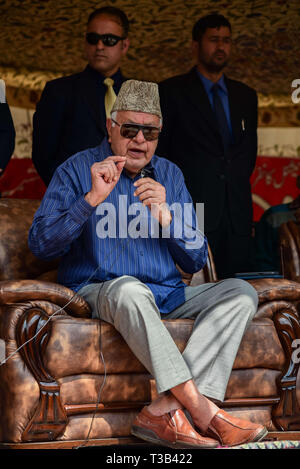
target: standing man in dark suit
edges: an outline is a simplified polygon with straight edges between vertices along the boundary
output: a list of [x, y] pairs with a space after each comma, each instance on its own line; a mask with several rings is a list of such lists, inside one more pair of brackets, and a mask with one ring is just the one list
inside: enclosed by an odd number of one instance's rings
[[159, 85], [163, 118], [163, 127], [157, 153], [175, 162], [182, 170], [185, 176], [187, 186], [195, 203], [204, 202], [205, 231], [213, 253], [219, 278], [231, 277], [235, 272], [247, 271], [250, 267], [249, 262], [251, 246], [252, 206], [250, 177], [255, 165], [257, 150], [257, 96], [255, 90], [240, 82], [228, 78], [223, 72], [231, 53], [231, 26], [228, 20], [221, 15], [213, 14], [202, 18], [194, 25], [192, 48], [198, 64], [188, 73], [165, 80]]
[[15, 145], [15, 131], [13, 122], [10, 110], [8, 105], [6, 101], [6, 97], [5, 84], [3, 80], [0, 80], [0, 176], [3, 174], [4, 170], [8, 163], [13, 153]]
[[129, 45], [128, 33], [129, 29], [129, 22], [125, 13], [120, 9], [108, 6], [96, 10], [90, 14], [87, 25], [85, 41], [85, 53], [88, 63], [84, 71], [70, 76], [64, 77], [48, 82], [45, 87], [33, 118], [33, 142], [32, 157], [34, 165], [44, 182], [48, 185], [56, 168], [70, 156], [80, 151], [99, 145], [107, 134], [106, 125], [106, 119], [110, 114], [111, 107], [124, 79], [119, 67], [122, 59], [127, 53]]

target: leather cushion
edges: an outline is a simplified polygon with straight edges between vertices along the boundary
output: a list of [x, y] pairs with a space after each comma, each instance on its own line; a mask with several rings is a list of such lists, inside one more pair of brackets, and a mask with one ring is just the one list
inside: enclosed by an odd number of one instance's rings
[[276, 381], [281, 375], [280, 371], [261, 368], [252, 368], [254, 369], [233, 370], [229, 380], [226, 392], [225, 399], [272, 397], [277, 396], [278, 391], [277, 390]]
[[[52, 333], [44, 355], [44, 364], [52, 376], [56, 378], [84, 373], [104, 374], [104, 368], [100, 355], [100, 320], [78, 319], [67, 317], [55, 317], [52, 323]], [[262, 318], [251, 323], [241, 344], [235, 363], [234, 368], [262, 367], [277, 370], [282, 370], [284, 363], [284, 356], [274, 325], [270, 319]], [[101, 322], [102, 353], [105, 358], [106, 370], [107, 374], [125, 373], [144, 373], [145, 369], [129, 348], [119, 333], [109, 323]], [[166, 320], [164, 323], [182, 353], [192, 330], [193, 320]]]
[[[149, 374], [125, 374], [108, 374], [105, 378], [105, 384], [102, 389], [101, 387], [104, 382], [104, 375], [84, 374], [66, 377], [59, 379], [61, 398], [63, 404], [67, 406], [96, 403], [98, 399], [98, 394], [101, 388], [101, 398], [101, 403], [106, 404], [123, 403], [150, 402], [155, 396], [154, 381]], [[280, 375], [280, 371], [259, 368], [244, 370], [233, 370], [231, 374], [227, 388], [225, 399], [267, 398], [277, 396], [276, 381]]]

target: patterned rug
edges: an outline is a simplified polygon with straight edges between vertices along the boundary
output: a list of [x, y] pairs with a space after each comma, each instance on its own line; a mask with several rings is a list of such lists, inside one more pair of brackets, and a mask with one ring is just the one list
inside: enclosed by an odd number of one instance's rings
[[230, 450], [237, 449], [256, 449], [254, 450], [261, 449], [300, 449], [300, 441], [293, 441], [285, 440], [287, 441], [281, 440], [277, 441], [267, 441], [261, 442], [251, 443], [240, 445], [233, 447], [221, 447], [216, 449], [232, 449]]
[[[143, 443], [136, 445], [127, 445], [97, 446], [87, 445], [79, 448], [83, 450], [94, 450], [101, 452], [102, 456], [120, 455], [128, 455], [132, 454], [144, 456], [147, 459], [142, 459], [145, 461], [149, 459], [152, 452], [153, 453], [162, 455], [167, 454], [176, 455], [180, 454], [183, 458], [187, 455], [192, 454], [193, 458], [197, 458], [197, 456], [201, 450], [193, 449], [175, 449], [158, 445], [144, 444]], [[265, 441], [261, 442], [244, 444], [233, 447], [219, 447], [212, 450], [231, 450], [242, 449], [247, 450], [252, 449], [256, 450], [261, 449], [300, 449], [300, 441], [286, 440], [278, 441]]]

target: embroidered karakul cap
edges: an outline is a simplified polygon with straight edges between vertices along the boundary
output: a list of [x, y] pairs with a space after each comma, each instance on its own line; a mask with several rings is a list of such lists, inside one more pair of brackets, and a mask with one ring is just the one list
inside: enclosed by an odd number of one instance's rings
[[112, 111], [132, 111], [148, 113], [162, 117], [160, 105], [158, 86], [156, 83], [136, 80], [128, 80], [123, 83], [113, 106]]

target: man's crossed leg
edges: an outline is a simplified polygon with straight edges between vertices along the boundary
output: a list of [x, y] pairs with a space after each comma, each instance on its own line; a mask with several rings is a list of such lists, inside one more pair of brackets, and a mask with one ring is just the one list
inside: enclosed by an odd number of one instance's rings
[[[163, 317], [167, 319], [194, 318], [194, 328], [182, 355], [163, 323], [152, 292], [146, 285], [134, 277], [123, 276], [100, 284], [93, 284], [82, 288], [79, 292], [92, 307], [94, 316], [114, 325], [137, 357], [155, 379], [159, 396], [137, 416], [132, 429], [133, 434], [148, 441], [178, 447], [215, 447], [220, 444], [230, 446], [259, 440], [265, 436], [268, 431], [263, 426], [233, 417], [219, 408], [213, 401], [223, 401], [235, 357], [246, 328], [257, 310], [257, 293], [251, 285], [244, 281], [236, 279], [228, 279], [215, 283], [205, 284], [194, 287], [186, 287], [185, 292], [186, 299], [185, 303]], [[188, 411], [198, 432], [193, 428], [185, 416], [184, 409]]]

